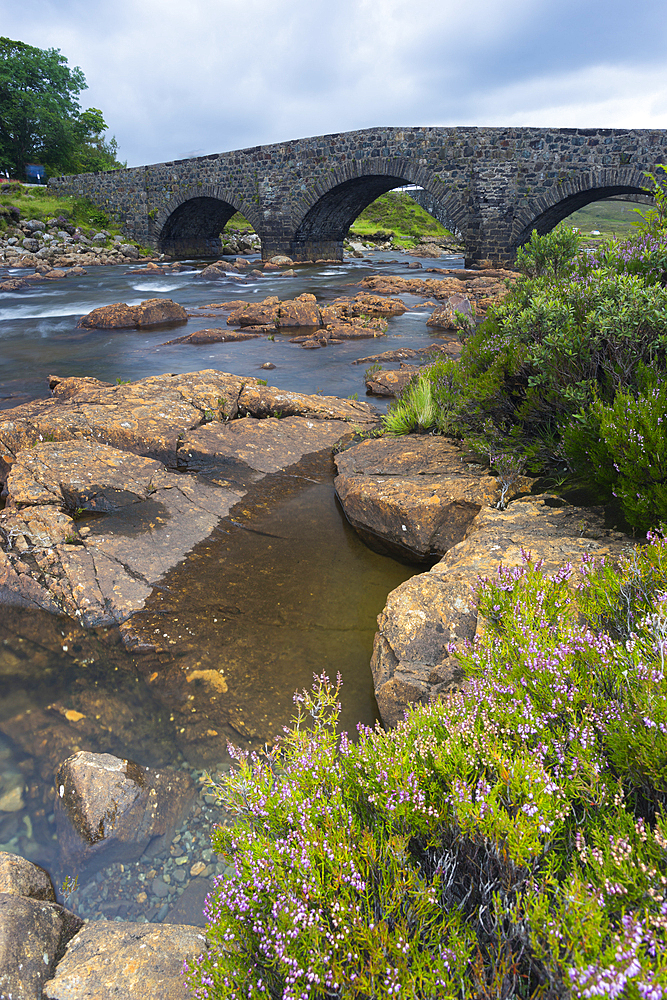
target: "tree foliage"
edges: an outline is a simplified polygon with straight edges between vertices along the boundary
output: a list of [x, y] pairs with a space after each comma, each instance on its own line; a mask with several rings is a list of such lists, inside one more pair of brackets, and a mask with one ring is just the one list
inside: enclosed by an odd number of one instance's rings
[[49, 173], [74, 173], [83, 171], [111, 169], [122, 165], [116, 159], [117, 145], [115, 139], [105, 140], [107, 126], [101, 110], [93, 108], [81, 111], [78, 96], [87, 86], [83, 72], [79, 67], [70, 68], [65, 57], [56, 49], [43, 50], [0, 36], [0, 169], [19, 179], [24, 179], [26, 162], [37, 162], [46, 166]]

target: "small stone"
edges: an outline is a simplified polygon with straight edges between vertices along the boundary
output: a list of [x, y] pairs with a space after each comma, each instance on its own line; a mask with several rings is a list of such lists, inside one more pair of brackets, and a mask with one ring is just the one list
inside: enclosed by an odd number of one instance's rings
[[16, 812], [24, 808], [23, 794], [23, 790], [21, 786], [17, 786], [0, 796], [0, 812]]
[[272, 370], [276, 368], [274, 364], [270, 362], [266, 362], [260, 366], [262, 368], [260, 369], [268, 370]]
[[164, 898], [168, 895], [169, 891], [168, 887], [161, 878], [157, 878], [153, 880], [151, 887], [151, 892], [159, 898]]
[[185, 882], [187, 876], [185, 871], [182, 868], [175, 871], [173, 876], [175, 880], [179, 883]]
[[147, 900], [147, 893], [144, 891], [138, 893], [135, 897], [136, 902], [140, 904], [144, 904]]
[[194, 877], [201, 875], [205, 871], [206, 867], [205, 863], [199, 861], [192, 866], [190, 870], [190, 875]]
[[174, 859], [176, 865], [180, 866], [188, 863], [189, 859], [188, 855], [184, 855], [182, 856]]

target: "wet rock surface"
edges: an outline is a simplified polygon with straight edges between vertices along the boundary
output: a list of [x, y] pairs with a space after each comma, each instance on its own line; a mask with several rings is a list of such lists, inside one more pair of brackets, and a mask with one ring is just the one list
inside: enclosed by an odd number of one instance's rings
[[183, 307], [169, 299], [147, 299], [136, 306], [129, 306], [123, 302], [100, 307], [81, 317], [77, 327], [84, 329], [98, 329], [145, 328], [162, 325], [173, 325], [187, 322], [187, 312]]
[[522, 551], [530, 552], [533, 560], [543, 559], [546, 571], [553, 571], [568, 562], [576, 563], [585, 554], [614, 560], [634, 542], [628, 537], [605, 528], [601, 509], [573, 507], [556, 497], [544, 495], [516, 499], [503, 511], [485, 506], [470, 523], [464, 539], [455, 545], [428, 572], [415, 576], [390, 593], [385, 608], [378, 617], [378, 626], [371, 663], [378, 706], [385, 726], [395, 726], [410, 705], [427, 703], [464, 683], [463, 675], [448, 648], [450, 644], [473, 639], [477, 628], [475, 592], [479, 577], [492, 576], [499, 563], [509, 566], [522, 565]]
[[338, 473], [334, 484], [347, 518], [363, 539], [374, 549], [416, 562], [427, 560], [445, 552], [464, 537], [467, 528], [482, 506], [496, 503], [500, 496], [497, 481], [466, 455], [461, 448], [442, 437], [411, 435], [399, 438], [367, 439], [336, 455], [335, 460]]
[[[206, 371], [183, 376], [156, 376], [135, 384], [110, 386], [93, 379], [52, 379], [53, 399], [27, 404], [5, 412], [0, 428], [7, 473], [7, 505], [0, 515], [4, 551], [0, 551], [0, 601], [69, 615], [88, 627], [123, 622], [141, 607], [158, 580], [212, 530], [259, 476], [297, 462], [303, 455], [329, 447], [355, 431], [376, 427], [378, 415], [364, 402], [292, 393], [262, 384], [259, 380]], [[173, 474], [155, 455], [172, 467], [189, 472], [207, 472], [208, 481], [194, 475]], [[277, 417], [291, 418], [285, 425]]]
[[56, 902], [56, 897], [52, 881], [47, 871], [19, 856], [5, 852], [0, 852], [0, 894], [6, 894], [20, 896], [48, 902]]
[[165, 925], [155, 926], [125, 922], [93, 922], [87, 924], [70, 943], [53, 976], [45, 986], [43, 996], [47, 1000], [119, 1000], [187, 1000], [190, 996], [181, 974], [184, 960], [194, 958], [206, 950], [206, 940], [200, 928], [184, 925]]
[[[207, 536], [244, 492], [238, 489], [222, 488], [169, 472], [161, 463], [88, 440], [57, 443], [42, 443], [20, 453], [9, 474], [7, 506], [0, 514], [0, 529], [7, 550], [0, 553], [0, 596], [5, 603], [16, 602], [66, 614], [89, 627], [123, 621], [142, 605], [159, 578], [188, 552], [196, 542]], [[98, 516], [81, 520], [85, 512]]]
[[518, 276], [516, 272], [502, 269], [489, 269], [482, 271], [459, 269], [455, 270], [428, 268], [427, 272], [441, 274], [443, 278], [408, 278], [396, 275], [375, 275], [362, 279], [359, 286], [376, 294], [387, 296], [399, 296], [406, 293], [445, 301], [451, 296], [465, 296], [474, 306], [476, 318], [484, 318], [489, 306], [499, 304], [508, 293], [507, 282], [514, 282]]
[[0, 852], [0, 996], [17, 1000], [41, 1000], [44, 982], [52, 976], [65, 951], [68, 942], [79, 930], [83, 923], [81, 919], [55, 902], [53, 887], [47, 874], [23, 859]]
[[203, 425], [187, 434], [179, 451], [179, 464], [181, 468], [204, 473], [219, 482], [246, 482], [253, 471], [265, 474], [285, 469], [297, 462], [306, 454], [330, 448], [354, 434], [345, 420], [310, 419], [304, 416], [268, 417], [263, 419], [247, 416], [224, 424], [219, 422]]
[[92, 864], [99, 864], [101, 858], [107, 863], [117, 860], [127, 864], [145, 854], [158, 854], [171, 839], [191, 807], [195, 796], [195, 789], [191, 779], [183, 773], [169, 769], [154, 770], [108, 754], [94, 754], [82, 751], [67, 759], [56, 773], [56, 800], [55, 813], [61, 868], [83, 874]]

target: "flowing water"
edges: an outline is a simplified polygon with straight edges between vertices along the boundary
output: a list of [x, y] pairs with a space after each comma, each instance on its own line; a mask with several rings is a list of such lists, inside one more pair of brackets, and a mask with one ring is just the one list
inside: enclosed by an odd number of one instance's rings
[[[59, 877], [57, 847], [53, 818], [54, 772], [59, 763], [78, 749], [113, 753], [152, 767], [181, 767], [195, 776], [227, 767], [226, 741], [254, 747], [272, 739], [291, 718], [293, 692], [311, 684], [313, 672], [343, 675], [341, 727], [352, 733], [359, 722], [372, 726], [377, 717], [369, 664], [377, 616], [390, 592], [415, 570], [369, 550], [348, 525], [334, 495], [332, 456], [322, 453], [257, 483], [209, 538], [165, 577], [135, 619], [139, 632], [159, 637], [159, 651], [142, 655], [127, 654], [115, 629], [84, 631], [69, 621], [21, 609], [0, 607], [0, 850], [10, 850], [43, 864]], [[388, 321], [387, 336], [304, 351], [283, 335], [231, 344], [164, 346], [174, 330], [84, 332], [75, 328], [80, 314], [113, 301], [139, 302], [146, 298], [169, 297], [190, 309], [215, 302], [315, 293], [320, 302], [359, 291], [349, 286], [371, 273], [406, 273], [406, 258], [377, 253], [365, 261], [299, 269], [296, 277], [271, 276], [210, 282], [199, 278], [200, 265], [175, 274], [152, 277], [128, 273], [128, 267], [91, 267], [88, 274], [0, 295], [0, 409], [48, 394], [48, 375], [91, 375], [108, 382], [211, 368], [239, 374], [265, 374], [272, 385], [299, 391], [365, 398], [364, 365], [351, 364], [357, 358], [399, 347], [422, 347], [437, 339], [424, 323], [431, 311], [410, 295], [402, 298], [418, 307]], [[166, 856], [97, 871], [69, 902], [82, 915], [146, 920], [195, 920], [209, 878], [222, 870], [208, 850], [210, 827], [221, 818], [216, 804], [202, 798]], [[184, 668], [222, 671], [225, 688], [214, 695], [183, 683]], [[173, 858], [187, 843], [189, 861], [205, 860], [204, 877], [179, 879], [186, 869]], [[224, 326], [224, 319], [197, 318], [178, 328], [179, 337], [202, 327]], [[266, 361], [277, 366], [270, 372], [259, 371]]]

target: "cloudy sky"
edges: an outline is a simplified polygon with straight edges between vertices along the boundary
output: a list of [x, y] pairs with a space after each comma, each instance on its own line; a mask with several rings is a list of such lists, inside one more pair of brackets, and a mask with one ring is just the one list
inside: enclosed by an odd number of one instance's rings
[[81, 96], [82, 107], [100, 107], [119, 144], [119, 156], [131, 166], [320, 134], [381, 125], [518, 125], [576, 127], [667, 128], [667, 3], [659, 0], [531, 0], [335, 0], [0, 0], [0, 34], [42, 48], [57, 48], [84, 71], [89, 87]]

